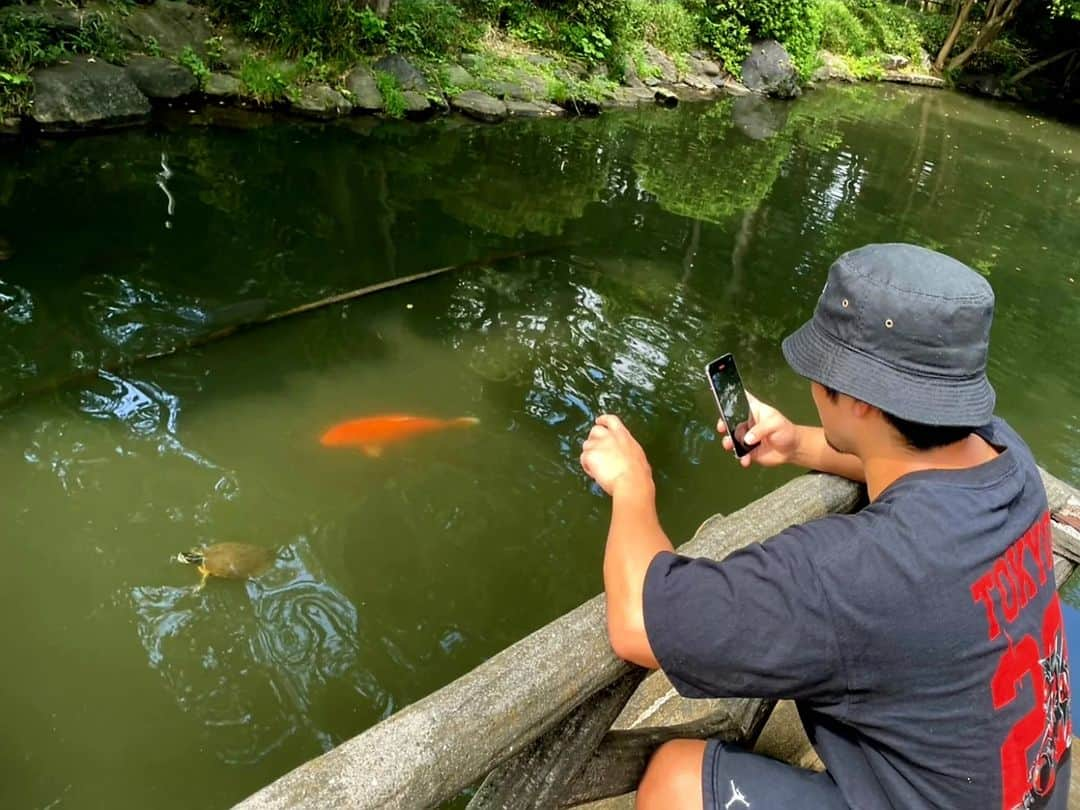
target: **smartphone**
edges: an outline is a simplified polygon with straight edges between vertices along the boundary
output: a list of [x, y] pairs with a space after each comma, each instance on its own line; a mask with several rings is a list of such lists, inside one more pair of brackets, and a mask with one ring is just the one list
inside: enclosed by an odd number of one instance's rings
[[753, 450], [753, 445], [746, 445], [742, 440], [750, 425], [751, 414], [749, 404], [742, 381], [732, 354], [728, 353], [713, 360], [706, 365], [706, 373], [723, 420], [732, 439], [735, 455], [740, 458]]

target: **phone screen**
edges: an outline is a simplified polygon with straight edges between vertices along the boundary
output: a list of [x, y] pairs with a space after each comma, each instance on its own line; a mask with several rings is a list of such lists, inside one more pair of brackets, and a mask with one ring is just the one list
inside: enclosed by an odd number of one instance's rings
[[733, 441], [735, 456], [741, 457], [747, 454], [753, 448], [743, 443], [742, 438], [748, 430], [751, 416], [749, 404], [733, 356], [726, 354], [710, 362], [705, 369], [724, 422]]

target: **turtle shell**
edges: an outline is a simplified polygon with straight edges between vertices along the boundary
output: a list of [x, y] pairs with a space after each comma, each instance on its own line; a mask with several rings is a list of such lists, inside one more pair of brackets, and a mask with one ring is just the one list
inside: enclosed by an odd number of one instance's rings
[[222, 542], [205, 547], [202, 551], [202, 568], [212, 576], [230, 579], [246, 579], [260, 575], [271, 567], [276, 555], [273, 549], [250, 544], [230, 542]]

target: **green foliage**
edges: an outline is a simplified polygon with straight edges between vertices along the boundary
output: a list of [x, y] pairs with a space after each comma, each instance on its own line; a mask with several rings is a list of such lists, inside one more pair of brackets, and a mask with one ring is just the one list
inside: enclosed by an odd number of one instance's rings
[[[700, 16], [700, 38], [718, 57], [729, 72], [736, 76], [740, 74], [742, 63], [750, 51], [750, 28], [744, 21], [734, 14], [714, 13]], [[719, 5], [734, 4], [732, 0], [719, 0], [708, 5], [713, 8]]]
[[125, 52], [117, 28], [103, 13], [94, 12], [85, 14], [78, 29], [72, 31], [50, 28], [40, 18], [9, 15], [0, 18], [0, 67], [7, 72], [27, 72], [34, 67], [50, 65], [73, 54], [86, 54], [116, 62], [123, 61]]
[[245, 56], [241, 65], [239, 77], [247, 94], [263, 105], [284, 99], [293, 76], [287, 76], [280, 64], [268, 59], [249, 56]]
[[224, 67], [224, 42], [222, 36], [212, 36], [205, 40], [204, 44], [207, 56], [207, 64], [212, 68]]
[[1060, 18], [1070, 18], [1080, 22], [1080, 0], [1050, 0], [1051, 15]]
[[[926, 24], [929, 32], [936, 23], [923, 23], [928, 20], [950, 20], [943, 15], [920, 14], [884, 0], [820, 0], [822, 22], [820, 46], [839, 55], [849, 57], [848, 62], [856, 76], [862, 78], [874, 78], [882, 75], [875, 56], [884, 53], [903, 55], [913, 61], [918, 61], [925, 34], [920, 26]], [[946, 37], [948, 28], [948, 21], [940, 41]]]
[[211, 71], [200, 56], [189, 46], [185, 46], [176, 60], [180, 64], [189, 69], [195, 77], [198, 82], [200, 87], [203, 87]]
[[738, 75], [742, 63], [749, 51], [751, 40], [775, 39], [781, 42], [788, 51], [797, 70], [806, 78], [812, 70], [815, 62], [821, 27], [821, 17], [816, 0], [704, 0], [700, 7], [700, 26], [701, 38], [722, 60], [728, 71]]
[[478, 27], [465, 19], [460, 9], [448, 0], [395, 0], [391, 8], [388, 29], [388, 43], [391, 50], [432, 57], [455, 53], [476, 41], [480, 33]]
[[843, 0], [821, 0], [822, 28], [821, 45], [824, 49], [837, 54], [861, 57], [873, 48], [873, 42], [860, 21]]
[[377, 88], [382, 96], [384, 104], [384, 113], [391, 118], [402, 118], [405, 112], [406, 104], [403, 92], [396, 78], [391, 74], [376, 70], [374, 75]]
[[124, 62], [126, 51], [117, 28], [110, 19], [103, 14], [95, 12], [84, 15], [79, 29], [67, 35], [67, 45], [73, 52], [90, 54], [112, 62]]
[[1033, 51], [1022, 44], [1019, 40], [1008, 33], [1002, 33], [986, 49], [975, 54], [965, 66], [965, 70], [977, 73], [1010, 74], [1015, 73], [1027, 66], [1031, 61]]
[[147, 55], [155, 57], [163, 57], [163, 52], [155, 36], [150, 35], [144, 41], [144, 49]]
[[354, 58], [361, 48], [371, 45], [378, 26], [373, 23], [371, 10], [352, 0], [208, 0], [207, 4], [216, 17], [234, 24], [242, 33], [260, 40], [289, 55], [295, 56], [313, 52], [325, 60]]
[[677, 0], [627, 0], [626, 18], [622, 33], [625, 38], [631, 41], [644, 40], [669, 53], [678, 54], [691, 50], [697, 45], [698, 31], [698, 23], [693, 14]]
[[856, 78], [866, 80], [879, 79], [885, 74], [878, 57], [873, 55], [866, 55], [857, 57], [849, 56], [845, 57], [846, 64]]
[[369, 7], [365, 7], [358, 16], [356, 22], [358, 29], [359, 45], [361, 49], [369, 50], [386, 42], [387, 35], [386, 22], [382, 19]]
[[[925, 48], [933, 57], [939, 52], [945, 41], [950, 31], [954, 21], [952, 15], [934, 14], [917, 14], [913, 19]], [[970, 32], [968, 40], [970, 43]]]

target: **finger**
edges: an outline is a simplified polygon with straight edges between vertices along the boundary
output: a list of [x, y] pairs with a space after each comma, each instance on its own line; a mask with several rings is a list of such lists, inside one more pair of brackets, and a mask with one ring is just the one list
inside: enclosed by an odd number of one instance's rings
[[725, 451], [731, 451], [734, 449], [734, 445], [733, 441], [730, 436], [724, 436], [722, 439], [722, 446]]
[[604, 414], [596, 419], [596, 424], [615, 432], [621, 430], [625, 430], [625, 426], [619, 418], [619, 417], [613, 414]]
[[579, 461], [585, 473], [593, 478], [592, 473], [588, 463], [587, 453], [582, 453], [579, 459]]
[[609, 434], [610, 431], [606, 428], [600, 425], [596, 425], [591, 428], [588, 438], [590, 440], [597, 440]]
[[723, 435], [727, 433], [727, 427], [723, 420], [724, 419], [719, 419], [716, 428], [717, 432]]
[[751, 466], [752, 458], [752, 454], [747, 454], [740, 458], [739, 461], [742, 467], [747, 468]]

